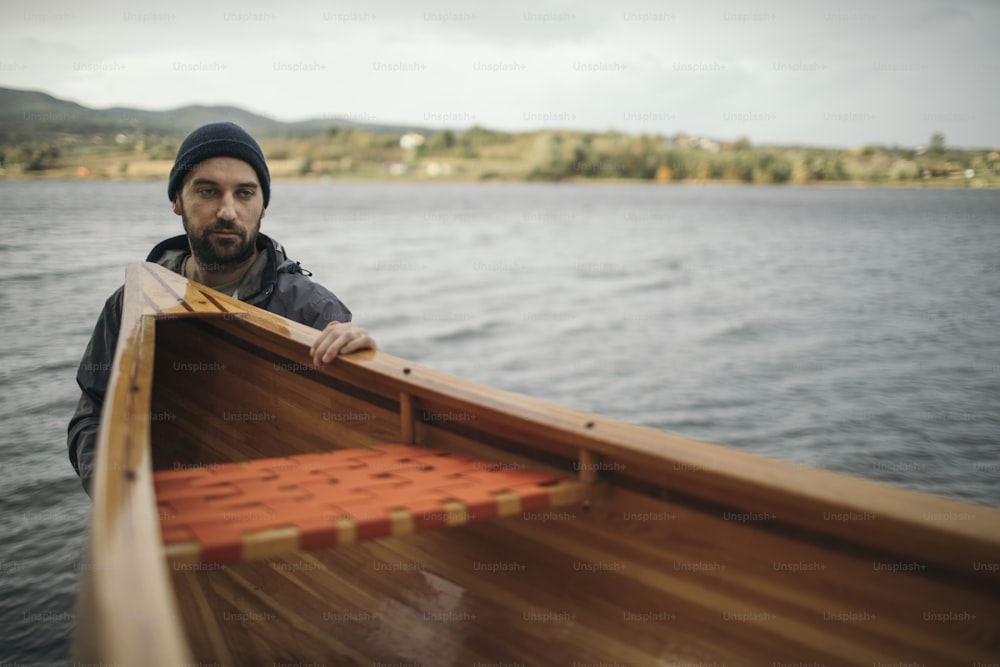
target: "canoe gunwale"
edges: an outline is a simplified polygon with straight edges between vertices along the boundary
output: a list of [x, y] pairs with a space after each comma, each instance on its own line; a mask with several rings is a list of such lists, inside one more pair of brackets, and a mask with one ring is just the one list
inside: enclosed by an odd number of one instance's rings
[[91, 489], [92, 507], [75, 615], [77, 619], [71, 650], [77, 664], [140, 664], [163, 665], [192, 664], [159, 542], [159, 532], [149, 446], [149, 409], [152, 387], [152, 358], [155, 347], [155, 316], [144, 311], [142, 277], [135, 270], [127, 273], [121, 327], [112, 366], [97, 442], [97, 463]]

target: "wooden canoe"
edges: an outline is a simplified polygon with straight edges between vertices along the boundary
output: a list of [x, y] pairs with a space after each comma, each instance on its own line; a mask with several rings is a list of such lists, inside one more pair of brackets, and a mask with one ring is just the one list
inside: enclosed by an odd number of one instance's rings
[[[102, 420], [90, 528], [77, 606], [74, 657], [78, 663], [133, 665], [389, 664], [424, 665], [971, 665], [996, 663], [1000, 655], [1000, 511], [767, 458], [546, 403], [451, 377], [374, 350], [350, 355], [322, 369], [311, 368], [307, 349], [318, 332], [221, 295], [152, 264], [128, 266], [122, 326]], [[561, 475], [570, 493], [549, 509], [528, 511], [511, 499], [505, 516], [411, 533], [413, 522], [394, 517], [379, 539], [362, 540], [359, 528], [341, 517], [334, 545], [305, 548], [306, 534], [293, 528], [258, 530], [236, 544], [237, 561], [219, 565], [196, 542], [166, 547], [160, 523], [168, 524], [157, 481], [177, 470], [231, 469], [241, 463], [378, 447], [387, 443], [417, 446], [518, 470]]]

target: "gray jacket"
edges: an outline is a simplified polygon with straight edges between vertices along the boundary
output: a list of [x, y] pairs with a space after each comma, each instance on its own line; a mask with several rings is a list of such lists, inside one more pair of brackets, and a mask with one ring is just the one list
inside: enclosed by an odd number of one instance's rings
[[[352, 313], [333, 293], [310, 279], [297, 262], [287, 259], [282, 245], [263, 234], [258, 234], [257, 248], [262, 254], [245, 276], [237, 291], [238, 298], [247, 303], [317, 329], [322, 329], [331, 321], [349, 322]], [[68, 448], [70, 460], [88, 494], [93, 473], [99, 420], [118, 337], [124, 290], [122, 286], [108, 298], [98, 320], [78, 369], [77, 382], [82, 392], [77, 408], [68, 425]], [[179, 273], [185, 255], [189, 254], [188, 237], [181, 235], [163, 241], [153, 248], [146, 260], [160, 264]]]

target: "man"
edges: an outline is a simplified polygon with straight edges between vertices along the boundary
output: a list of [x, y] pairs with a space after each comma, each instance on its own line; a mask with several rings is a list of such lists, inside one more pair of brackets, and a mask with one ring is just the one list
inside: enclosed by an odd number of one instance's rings
[[[146, 261], [156, 262], [184, 276], [251, 304], [322, 331], [310, 351], [316, 367], [331, 362], [337, 355], [377, 346], [365, 330], [352, 323], [350, 311], [333, 293], [309, 279], [296, 262], [287, 259], [281, 245], [258, 231], [270, 198], [270, 174], [258, 143], [246, 132], [234, 123], [211, 123], [195, 130], [182, 142], [169, 177], [168, 194], [175, 214], [181, 216], [185, 234], [162, 241], [150, 253]], [[94, 469], [99, 419], [118, 336], [124, 288], [119, 288], [106, 302], [79, 367], [76, 379], [83, 393], [68, 428], [69, 458], [88, 493]]]

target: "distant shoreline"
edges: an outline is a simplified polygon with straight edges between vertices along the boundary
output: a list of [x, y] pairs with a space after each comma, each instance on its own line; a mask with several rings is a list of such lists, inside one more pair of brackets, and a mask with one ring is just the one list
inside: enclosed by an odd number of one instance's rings
[[[856, 189], [961, 189], [1000, 190], [1000, 184], [979, 182], [962, 179], [925, 179], [910, 181], [877, 182], [852, 180], [773, 183], [750, 183], [736, 179], [689, 179], [664, 182], [648, 179], [624, 178], [567, 178], [549, 181], [510, 177], [494, 177], [482, 178], [474, 176], [459, 177], [395, 176], [387, 174], [383, 176], [366, 175], [362, 176], [305, 176], [274, 174], [271, 179], [276, 183], [311, 183], [318, 184], [358, 183], [435, 184], [498, 184], [529, 183], [553, 185], [563, 184], [604, 186], [609, 185], [629, 185], [655, 187], [690, 187], [737, 186], [751, 188], [794, 188], [817, 187], [827, 188], [838, 187]], [[129, 176], [115, 176], [97, 175], [79, 176], [69, 173], [19, 173], [15, 174], [0, 174], [0, 182], [52, 181], [75, 182], [133, 182], [138, 183], [159, 182], [166, 183], [167, 175]]]

